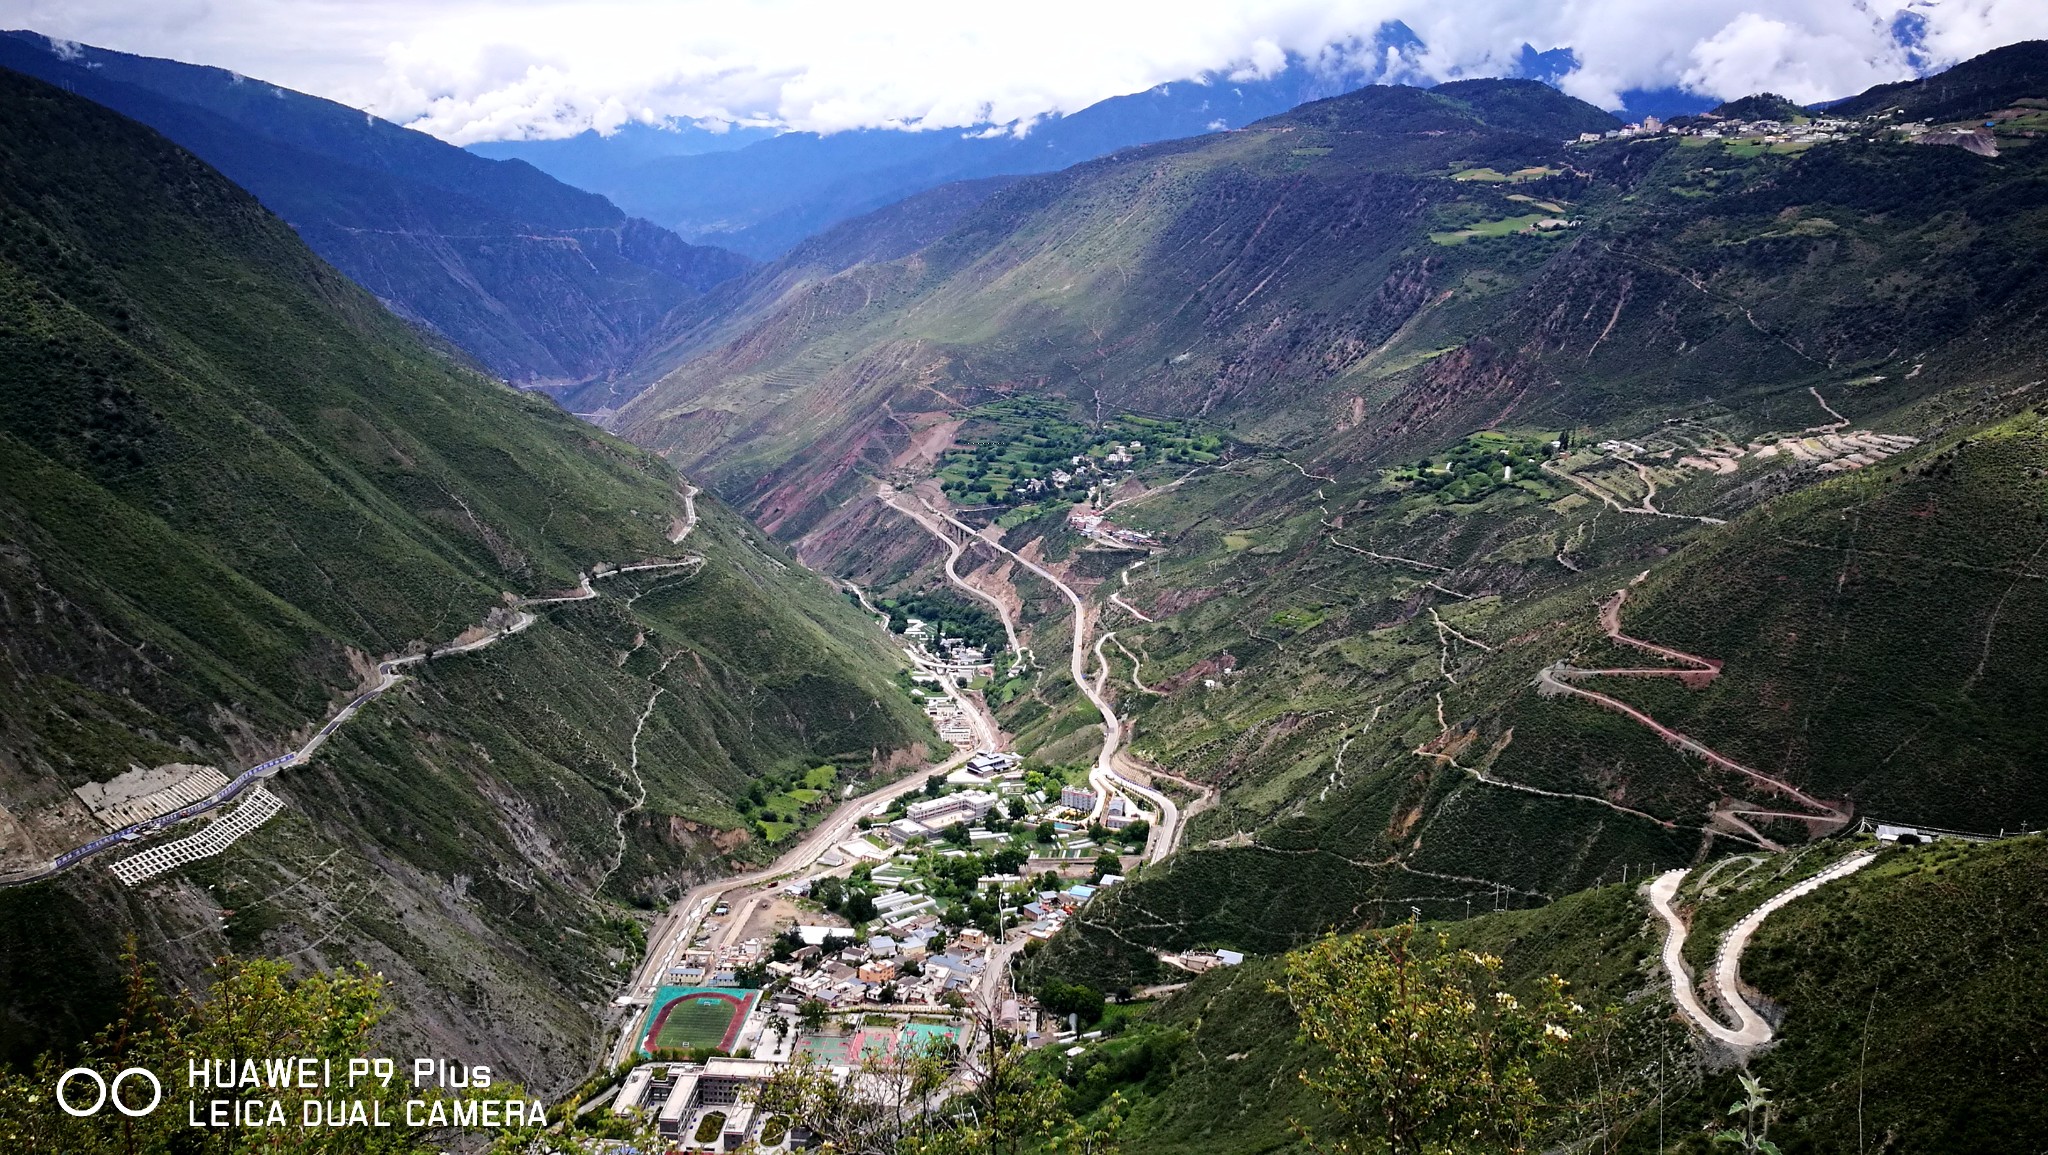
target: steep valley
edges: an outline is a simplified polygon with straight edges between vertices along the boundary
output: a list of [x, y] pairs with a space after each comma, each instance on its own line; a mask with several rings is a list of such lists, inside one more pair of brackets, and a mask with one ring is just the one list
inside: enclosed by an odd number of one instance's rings
[[666, 230], [622, 212], [602, 197], [563, 184], [520, 162], [495, 162], [340, 104], [218, 69], [61, 42], [30, 32], [0, 33], [0, 66], [31, 74], [148, 124], [217, 168], [286, 220], [312, 249], [399, 314], [466, 353], [496, 376], [524, 385], [568, 387], [607, 378], [631, 362], [667, 312], [747, 269], [751, 262], [726, 250], [686, 244]]
[[[2048, 42], [2001, 49], [1836, 110], [1754, 97], [1676, 127], [1618, 132], [1619, 122], [1535, 80], [1375, 85], [1228, 131], [1131, 148], [1059, 172], [939, 187], [635, 314], [560, 394], [596, 424], [470, 370], [322, 261], [246, 192], [154, 132], [38, 81], [0, 71], [0, 869], [11, 882], [109, 830], [121, 771], [210, 767], [230, 776], [297, 748], [348, 702], [360, 710], [261, 786], [284, 805], [224, 852], [132, 886], [102, 867], [126, 850], [0, 893], [0, 1053], [18, 1063], [107, 1019], [126, 943], [182, 983], [231, 950], [329, 969], [360, 958], [394, 981], [393, 1040], [489, 1059], [554, 1093], [637, 1039], [608, 1006], [665, 978], [737, 874], [754, 905], [853, 922], [815, 894], [777, 893], [858, 827], [873, 850], [962, 860], [960, 909], [1028, 876], [1080, 879], [1056, 933], [1020, 932], [997, 901], [983, 993], [1093, 996], [1099, 1036], [1047, 1019], [1030, 1064], [1038, 1083], [1133, 1152], [1304, 1150], [1336, 1122], [1301, 1078], [1331, 1060], [1300, 1039], [1286, 975], [1300, 950], [1357, 936], [1497, 954], [1515, 991], [1559, 974], [1599, 1035], [1544, 1149], [1701, 1150], [1754, 1074], [1776, 1087], [1785, 1151], [2037, 1151], [2048, 1140], [2040, 1046], [2048, 713]], [[898, 810], [846, 801], [949, 749], [917, 701], [971, 694], [1022, 760], [1014, 793], [1067, 809], [1057, 854], [1109, 851], [1111, 793], [1142, 801], [1154, 820], [1118, 857], [1054, 859], [1054, 821], [982, 815], [880, 844]], [[940, 626], [968, 688], [913, 692], [899, 645]], [[1733, 1046], [1701, 1030], [1704, 1011], [1765, 1025]], [[1722, 937], [1750, 917], [1736, 979], [1718, 977]], [[763, 801], [820, 767], [801, 815]]]
[[[758, 777], [829, 763], [853, 778], [887, 773], [933, 742], [863, 618], [707, 494], [685, 508], [684, 483], [656, 459], [451, 362], [316, 258], [254, 199], [151, 131], [34, 80], [0, 73], [4, 103], [3, 374], [5, 693], [0, 729], [8, 872], [18, 875], [102, 830], [73, 790], [131, 767], [210, 765], [231, 775], [297, 745], [343, 701], [373, 683], [373, 660], [471, 639], [488, 615], [534, 614], [535, 624], [488, 647], [419, 663], [302, 764], [268, 781], [286, 808], [217, 857], [130, 889], [91, 859], [52, 882], [0, 891], [6, 978], [1, 1037], [13, 1061], [90, 1033], [117, 1003], [127, 942], [183, 982], [229, 948], [324, 967], [365, 959], [396, 982], [398, 1039], [491, 1062], [540, 1090], [575, 1083], [595, 1060], [600, 1013], [638, 949], [632, 906], [655, 907], [695, 880], [770, 853], [733, 802]], [[605, 566], [667, 563], [587, 581]]]

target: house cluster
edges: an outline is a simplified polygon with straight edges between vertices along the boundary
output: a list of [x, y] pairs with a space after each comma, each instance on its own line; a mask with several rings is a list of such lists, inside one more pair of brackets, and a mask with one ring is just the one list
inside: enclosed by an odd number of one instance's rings
[[[1055, 797], [1028, 785], [1018, 755], [982, 750], [946, 777], [942, 793], [909, 801], [895, 818], [887, 805], [868, 815], [869, 828], [820, 857], [818, 873], [784, 885], [790, 895], [809, 895], [822, 880], [864, 865], [875, 913], [868, 926], [883, 940], [867, 942], [870, 959], [848, 961], [850, 973], [830, 972], [830, 982], [808, 979], [809, 993], [834, 1006], [874, 1000], [883, 985], [895, 985], [899, 1002], [935, 1001], [964, 986], [972, 993], [976, 967], [926, 959], [933, 937], [943, 933], [944, 905], [918, 862], [929, 851], [941, 862], [1027, 844], [1022, 868], [1038, 879], [1089, 867], [1104, 850], [1088, 833], [1096, 795], [1084, 787], [1064, 786]], [[1007, 933], [1047, 939], [1059, 929], [1072, 909], [1095, 897], [1091, 886], [1028, 890], [1024, 874], [990, 874], [976, 879], [976, 892], [1001, 891], [1005, 914], [1017, 920], [1001, 927]], [[1119, 828], [1146, 816], [1143, 811], [1114, 795], [1109, 802]], [[952, 954], [987, 946], [983, 932], [969, 928], [952, 939]], [[834, 941], [822, 928], [802, 927], [806, 945], [831, 954]], [[735, 968], [748, 966], [750, 958], [738, 954], [722, 961]], [[1050, 844], [1034, 841], [1046, 824], [1053, 830]], [[905, 975], [901, 962], [918, 961], [917, 974]], [[967, 827], [965, 845], [947, 840], [960, 837], [957, 827]], [[770, 974], [793, 978], [784, 968], [770, 965]], [[881, 960], [895, 960], [895, 970], [874, 958], [878, 946]], [[1121, 876], [1111, 874], [1102, 883], [1112, 886]]]
[[948, 828], [956, 824], [971, 824], [980, 820], [1002, 801], [996, 794], [981, 790], [966, 790], [913, 803], [908, 806], [904, 817], [874, 829], [899, 846], [918, 838], [930, 839], [941, 836]]
[[1064, 467], [1055, 467], [1046, 478], [1030, 478], [1017, 483], [1016, 492], [1027, 498], [1045, 495], [1093, 477], [1104, 477], [1114, 469], [1131, 469], [1146, 449], [1142, 441], [1133, 440], [1129, 442], [1109, 442], [1101, 455], [1086, 453], [1072, 455]]
[[1742, 120], [1702, 114], [1672, 124], [1652, 115], [1606, 132], [1582, 132], [1574, 143], [1587, 144], [1610, 140], [1667, 135], [1688, 136], [1711, 140], [1755, 140], [1764, 143], [1816, 143], [1835, 140], [1868, 127], [1863, 122], [1826, 117], [1790, 122], [1773, 119]]
[[[932, 722], [940, 738], [956, 747], [965, 746], [973, 741], [973, 733], [968, 714], [959, 702], [948, 690], [949, 678], [940, 674], [921, 672], [911, 675], [918, 686], [912, 696], [921, 700], [923, 711]], [[928, 693], [921, 688], [928, 685], [934, 688]]]
[[936, 631], [931, 624], [914, 617], [907, 620], [903, 636], [910, 644], [905, 651], [920, 669], [935, 670], [971, 678], [976, 675], [993, 676], [994, 665], [986, 652], [963, 639], [950, 637]]
[[1101, 544], [1117, 548], [1150, 548], [1157, 543], [1153, 536], [1139, 531], [1118, 526], [1108, 521], [1103, 515], [1089, 512], [1085, 506], [1078, 506], [1069, 514], [1068, 525], [1071, 530]]
[[[1113, 442], [1109, 444], [1107, 453], [1102, 458], [1102, 464], [1113, 466], [1128, 466], [1145, 450], [1142, 442], [1135, 440], [1127, 443]], [[1079, 457], [1074, 459], [1076, 464], [1080, 463], [1083, 459]]]
[[814, 999], [836, 1010], [875, 1005], [940, 1007], [947, 1004], [949, 994], [971, 999], [985, 982], [987, 935], [969, 927], [947, 939], [934, 916], [913, 917], [900, 934], [877, 933], [858, 943], [850, 932], [844, 936], [823, 936], [814, 944], [808, 941], [788, 960], [768, 963], [767, 973], [783, 982], [777, 1005], [786, 1003], [789, 1014], [796, 1014], [801, 1000]]
[[[1111, 794], [1102, 809], [1100, 821], [1102, 826], [1112, 831], [1125, 829], [1135, 822], [1148, 819], [1149, 815], [1122, 795]], [[1085, 822], [1096, 813], [1098, 794], [1088, 787], [1069, 784], [1063, 787], [1059, 799], [1061, 808], [1071, 812], [1072, 819]]]
[[[1081, 908], [1124, 879], [1105, 870], [1089, 820], [1099, 804], [1096, 792], [1025, 771], [1016, 755], [983, 749], [925, 792], [879, 804], [865, 816], [866, 829], [820, 856], [815, 872], [781, 887], [791, 897], [814, 895], [825, 885], [859, 892], [873, 908], [858, 927], [833, 925], [830, 914], [800, 919], [777, 934], [713, 948], [731, 908], [720, 903], [662, 978], [669, 987], [712, 988], [764, 984], [730, 1045], [743, 1057], [643, 1064], [626, 1076], [611, 1110], [653, 1120], [661, 1137], [689, 1150], [777, 1149], [806, 1140], [750, 1107], [751, 1088], [801, 1052], [826, 1056], [827, 1067], [845, 1078], [842, 1055], [858, 1054], [901, 1019], [903, 1031], [960, 1029], [959, 1006], [986, 1001], [1000, 1006], [998, 1021], [1033, 1043], [1070, 1038], [1027, 997], [1008, 992], [1002, 977], [1008, 946], [1056, 935]], [[993, 926], [985, 908], [969, 922], [957, 905], [970, 888], [976, 905], [997, 898]], [[969, 889], [948, 865], [964, 858], [983, 871]], [[1112, 795], [1104, 809], [1116, 814], [1129, 803]]]

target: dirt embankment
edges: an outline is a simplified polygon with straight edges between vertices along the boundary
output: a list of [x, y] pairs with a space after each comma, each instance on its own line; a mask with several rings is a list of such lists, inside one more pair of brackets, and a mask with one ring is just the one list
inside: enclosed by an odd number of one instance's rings
[[1172, 693], [1205, 679], [1228, 673], [1236, 669], [1237, 661], [1234, 655], [1226, 652], [1214, 657], [1202, 659], [1181, 672], [1156, 684], [1157, 689], [1165, 693]]
[[909, 444], [889, 462], [892, 468], [927, 473], [934, 471], [942, 454], [953, 445], [959, 431], [965, 423], [964, 419], [954, 418], [945, 413], [899, 414], [898, 420], [915, 431], [910, 435]]

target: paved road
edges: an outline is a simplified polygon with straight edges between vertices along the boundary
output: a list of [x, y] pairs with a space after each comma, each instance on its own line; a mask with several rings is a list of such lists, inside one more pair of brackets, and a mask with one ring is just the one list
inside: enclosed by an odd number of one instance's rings
[[[972, 596], [989, 604], [995, 609], [1004, 627], [1011, 652], [1021, 660], [1028, 653], [1021, 643], [1010, 608], [999, 598], [967, 582], [957, 569], [957, 564], [964, 551], [964, 546], [954, 540], [923, 514], [913, 508], [897, 502], [895, 488], [883, 482], [878, 488], [877, 495], [882, 503], [910, 518], [940, 540], [949, 552], [943, 569], [949, 580]], [[952, 523], [973, 536], [974, 530], [957, 522]]]
[[[1087, 675], [1086, 667], [1092, 618], [1078, 594], [1055, 574], [996, 541], [983, 537], [983, 541], [1058, 589], [1068, 601], [1075, 615], [1068, 670], [1078, 689], [1100, 713], [1105, 741], [1088, 777], [1097, 797], [1091, 820], [1101, 819], [1112, 791], [1129, 794], [1151, 805], [1159, 817], [1148, 840], [1147, 859], [1155, 864], [1172, 852], [1180, 823], [1179, 807], [1171, 798], [1121, 772], [1120, 764], [1131, 764], [1120, 752], [1125, 734], [1123, 721]], [[970, 535], [979, 536], [978, 531], [958, 519], [925, 503], [926, 513]], [[922, 522], [926, 519], [895, 503], [892, 487], [882, 486], [882, 501]]]
[[1860, 870], [1876, 858], [1874, 851], [1852, 856], [1773, 897], [1736, 924], [1725, 937], [1714, 962], [1713, 983], [1717, 995], [1734, 1014], [1738, 1024], [1733, 1030], [1709, 1013], [1699, 998], [1682, 956], [1688, 929], [1670, 904], [1689, 870], [1676, 869], [1659, 876], [1648, 889], [1651, 906], [1667, 925], [1662, 958], [1675, 1000], [1687, 1016], [1710, 1037], [1732, 1047], [1751, 1048], [1771, 1040], [1772, 1027], [1740, 994], [1740, 957], [1754, 933], [1773, 912], [1833, 881]]
[[[1093, 686], [1086, 670], [1091, 619], [1088, 609], [1073, 589], [1052, 572], [994, 540], [982, 536], [983, 541], [1056, 588], [1069, 602], [1074, 614], [1074, 625], [1069, 658], [1069, 673], [1076, 686], [1101, 715], [1104, 743], [1089, 777], [1098, 797], [1090, 820], [1099, 820], [1106, 808], [1110, 783], [1124, 781], [1114, 771], [1114, 761], [1123, 736], [1123, 723], [1110, 704]], [[969, 535], [981, 536], [977, 530], [947, 513], [923, 503], [927, 512]], [[892, 505], [893, 490], [885, 488], [883, 499]], [[1147, 789], [1146, 793], [1155, 798], [1165, 797]]]

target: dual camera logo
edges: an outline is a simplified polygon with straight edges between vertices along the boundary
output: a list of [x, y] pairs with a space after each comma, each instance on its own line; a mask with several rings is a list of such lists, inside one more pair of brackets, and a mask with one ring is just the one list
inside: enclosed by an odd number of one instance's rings
[[[120, 1070], [109, 1083], [98, 1071], [78, 1066], [63, 1073], [56, 1085], [56, 1100], [61, 1109], [71, 1116], [82, 1117], [98, 1115], [109, 1103], [122, 1114], [131, 1117], [141, 1117], [150, 1114], [160, 1105], [163, 1089], [156, 1075], [147, 1069], [135, 1067]], [[132, 1078], [145, 1079], [152, 1088], [152, 1097], [145, 1107], [132, 1107], [123, 1099], [122, 1084]], [[75, 1106], [67, 1092], [72, 1083], [81, 1080], [88, 1082], [96, 1088], [96, 1094], [89, 1106]]]

